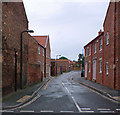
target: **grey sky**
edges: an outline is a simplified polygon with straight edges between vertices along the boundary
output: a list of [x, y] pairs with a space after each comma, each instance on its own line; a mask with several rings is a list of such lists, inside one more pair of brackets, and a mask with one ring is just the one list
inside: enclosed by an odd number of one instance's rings
[[29, 22], [29, 29], [33, 29], [35, 31], [33, 35], [48, 35], [48, 33], [50, 37], [51, 49], [52, 58], [55, 58], [57, 54], [60, 54], [67, 57], [72, 60], [77, 60], [79, 52], [80, 53], [82, 53], [82, 50], [84, 46], [85, 45], [90, 41], [97, 36], [99, 30], [103, 28], [103, 24], [107, 9], [108, 8], [109, 0], [105, 0], [105, 2], [95, 2], [95, 0], [87, 2], [89, 1], [82, 2], [82, 0], [23, 0], [24, 2], [25, 7], [27, 15]]

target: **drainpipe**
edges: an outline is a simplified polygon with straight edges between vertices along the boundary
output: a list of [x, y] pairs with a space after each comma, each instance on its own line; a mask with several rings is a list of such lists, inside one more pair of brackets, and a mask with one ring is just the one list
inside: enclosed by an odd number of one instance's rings
[[113, 65], [114, 71], [114, 90], [116, 87], [116, 65], [115, 67], [116, 63], [116, 1], [115, 4], [115, 9], [114, 13], [115, 11], [114, 16], [114, 23], [115, 21], [114, 26], [114, 67]]

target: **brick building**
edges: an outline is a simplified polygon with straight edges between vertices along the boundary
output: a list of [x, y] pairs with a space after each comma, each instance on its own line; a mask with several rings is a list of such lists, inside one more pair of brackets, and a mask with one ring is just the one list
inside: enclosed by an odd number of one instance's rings
[[[44, 77], [49, 77], [51, 74], [51, 52], [50, 43], [49, 36], [33, 36], [38, 42], [40, 44], [44, 47], [44, 50], [42, 50], [44, 55], [42, 56], [44, 57], [42, 63], [43, 65], [41, 70], [42, 70]], [[45, 58], [45, 62], [44, 60]]]
[[53, 76], [62, 74], [63, 72], [67, 72], [71, 70], [71, 68], [72, 62], [70, 60], [66, 60], [62, 59], [64, 60], [60, 59], [56, 59], [58, 60], [52, 59], [51, 60], [51, 75]]
[[120, 21], [120, 2], [110, 2], [105, 19], [103, 26], [104, 28], [104, 32], [101, 31], [99, 32], [97, 37], [90, 42], [84, 47], [85, 51], [85, 77], [87, 77], [87, 79], [95, 81], [104, 85], [110, 87], [114, 89], [120, 90], [120, 44], [120, 25], [119, 27]]
[[43, 53], [44, 47], [38, 43], [38, 41], [31, 36], [29, 34], [29, 39], [28, 37], [29, 41], [29, 48], [28, 57], [29, 55], [28, 62], [28, 71], [29, 69], [28, 76], [28, 82], [29, 84], [37, 82], [41, 82], [43, 79], [43, 72], [42, 68], [45, 66], [43, 64], [44, 60], [44, 56], [43, 58], [44, 54]]
[[[20, 87], [20, 50], [20, 35], [22, 31], [27, 30], [28, 30], [28, 20], [25, 11], [24, 7], [23, 2], [2, 2], [2, 85], [3, 95], [11, 92], [15, 90], [15, 89]], [[26, 86], [27, 82], [28, 72], [28, 35], [29, 34], [25, 33], [23, 35], [23, 86]]]

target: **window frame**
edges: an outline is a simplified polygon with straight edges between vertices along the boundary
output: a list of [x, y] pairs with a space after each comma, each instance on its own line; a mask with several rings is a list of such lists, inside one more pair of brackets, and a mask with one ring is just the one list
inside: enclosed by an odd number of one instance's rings
[[106, 45], [110, 44], [109, 43], [109, 32], [107, 32], [106, 37]]
[[38, 53], [40, 56], [40, 44], [38, 47]]
[[102, 73], [102, 60], [99, 60], [99, 73]]
[[90, 74], [91, 70], [91, 62], [89, 62], [88, 67], [88, 71]]
[[98, 52], [97, 51], [97, 42], [95, 42], [94, 47], [94, 53]]
[[102, 38], [100, 38], [100, 48], [99, 46], [100, 51], [102, 51], [102, 47], [103, 43], [102, 42]]
[[106, 75], [110, 74], [109, 73], [108, 62], [106, 62]]

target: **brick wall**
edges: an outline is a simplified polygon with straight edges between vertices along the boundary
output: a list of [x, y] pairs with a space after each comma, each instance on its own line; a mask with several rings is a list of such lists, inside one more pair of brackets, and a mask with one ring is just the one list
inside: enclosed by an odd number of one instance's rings
[[32, 38], [29, 34], [29, 54], [28, 52], [29, 56], [28, 54], [29, 58], [29, 70], [28, 83], [31, 84], [37, 82], [41, 82], [43, 75], [43, 70], [42, 72], [43, 66], [43, 48], [36, 42], [34, 38]]
[[[20, 64], [20, 33], [25, 30], [28, 30], [28, 21], [25, 12], [24, 6], [22, 2], [12, 2], [4, 3], [3, 1], [2, 6], [2, 47], [3, 57], [2, 70], [3, 76], [2, 74], [3, 85], [2, 87], [3, 91], [3, 95], [8, 93], [14, 91], [14, 87], [15, 83], [14, 84], [15, 78], [15, 50], [18, 52], [17, 57], [17, 85], [18, 89], [19, 87]], [[28, 65], [28, 61], [27, 63], [28, 57], [28, 37], [27, 33], [24, 33], [23, 36], [23, 85], [25, 86], [27, 82], [28, 70], [27, 71]]]
[[51, 55], [50, 42], [48, 38], [48, 40], [46, 50], [46, 77], [49, 77], [51, 74]]
[[[104, 33], [100, 36], [94, 39], [90, 42], [84, 47], [85, 49], [85, 53], [86, 55], [86, 49], [88, 49], [87, 54], [88, 52], [87, 56], [85, 55], [85, 64], [87, 61], [87, 63], [91, 62], [91, 70], [92, 71], [88, 72], [88, 66], [87, 69], [87, 78], [90, 80], [92, 80], [93, 70], [94, 70], [93, 65], [93, 59], [97, 58], [96, 59], [96, 82], [99, 83], [104, 84], [106, 86], [111, 87], [111, 88], [120, 90], [120, 55], [120, 44], [119, 46], [120, 40], [120, 25], [119, 27], [120, 21], [120, 2], [110, 2], [106, 16], [103, 26], [104, 26]], [[100, 38], [102, 38], [102, 48], [101, 52], [99, 49], [100, 45]], [[99, 72], [100, 68], [100, 60], [102, 60], [102, 71], [101, 73]], [[94, 53], [95, 42], [97, 42], [97, 46], [96, 53]], [[89, 57], [89, 47], [91, 44], [91, 54]], [[109, 35], [109, 43], [107, 43], [107, 32]], [[108, 63], [108, 74], [106, 73], [107, 71], [106, 67], [106, 63]]]

